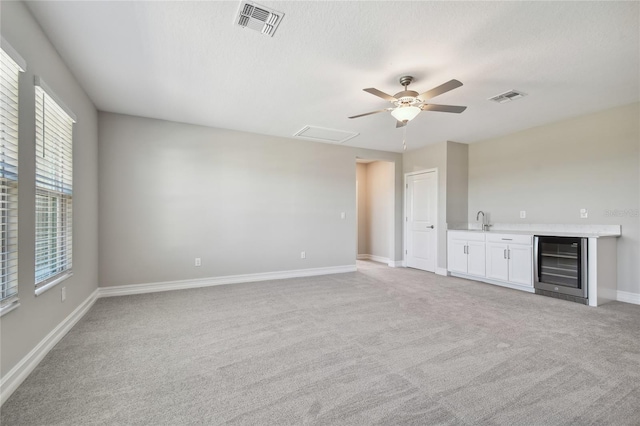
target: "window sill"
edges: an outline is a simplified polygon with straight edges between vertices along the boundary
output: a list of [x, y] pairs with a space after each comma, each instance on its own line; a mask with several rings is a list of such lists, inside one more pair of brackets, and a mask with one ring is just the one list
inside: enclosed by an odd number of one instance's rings
[[36, 288], [35, 293], [36, 296], [38, 296], [62, 282], [68, 278], [70, 278], [74, 274], [70, 271], [62, 273], [63, 274], [58, 277], [51, 281], [45, 284], [40, 287]]
[[19, 299], [16, 298], [15, 300], [0, 307], [0, 317], [1, 317], [12, 311], [20, 306]]

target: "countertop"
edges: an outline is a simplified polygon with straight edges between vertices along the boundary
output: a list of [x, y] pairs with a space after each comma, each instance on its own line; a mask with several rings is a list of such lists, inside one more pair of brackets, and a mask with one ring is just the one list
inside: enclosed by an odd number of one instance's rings
[[473, 232], [489, 234], [501, 234], [522, 235], [545, 236], [573, 237], [590, 238], [620, 237], [620, 234], [606, 233], [571, 232], [565, 232], [560, 230], [548, 231], [531, 231], [503, 230], [493, 229], [489, 231], [483, 231], [479, 229], [449, 229], [448, 232]]

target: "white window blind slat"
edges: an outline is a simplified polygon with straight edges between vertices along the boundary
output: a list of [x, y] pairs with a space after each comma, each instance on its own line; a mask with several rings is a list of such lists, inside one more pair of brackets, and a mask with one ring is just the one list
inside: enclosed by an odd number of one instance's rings
[[[35, 255], [36, 295], [39, 291], [44, 291], [47, 285], [55, 285], [57, 279], [72, 272], [72, 211], [73, 185], [72, 154], [73, 124], [76, 118], [70, 116], [66, 107], [60, 107], [56, 96], [50, 93], [46, 85], [38, 85], [36, 89], [36, 212], [35, 224], [36, 228]], [[38, 78], [36, 81], [42, 83]]]
[[5, 52], [6, 44], [2, 39], [2, 49], [0, 49], [0, 209], [0, 313], [6, 312], [6, 308], [13, 304], [17, 303], [18, 280], [17, 273], [18, 266], [17, 245], [18, 219], [18, 127], [19, 117], [18, 108], [19, 92], [19, 74], [22, 68]]

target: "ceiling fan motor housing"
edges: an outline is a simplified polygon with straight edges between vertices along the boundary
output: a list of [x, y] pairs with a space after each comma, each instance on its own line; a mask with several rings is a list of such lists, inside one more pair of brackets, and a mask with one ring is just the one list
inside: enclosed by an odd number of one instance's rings
[[393, 96], [399, 101], [393, 103], [397, 106], [401, 106], [412, 105], [420, 102], [417, 98], [418, 93], [414, 91], [409, 90], [405, 90], [397, 93]]

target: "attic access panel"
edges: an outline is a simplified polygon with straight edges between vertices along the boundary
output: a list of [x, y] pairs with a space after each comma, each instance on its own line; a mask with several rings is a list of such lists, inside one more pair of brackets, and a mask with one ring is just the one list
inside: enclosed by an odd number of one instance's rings
[[329, 143], [341, 144], [359, 135], [359, 133], [351, 132], [308, 125], [301, 129], [301, 130], [294, 134], [295, 137]]

